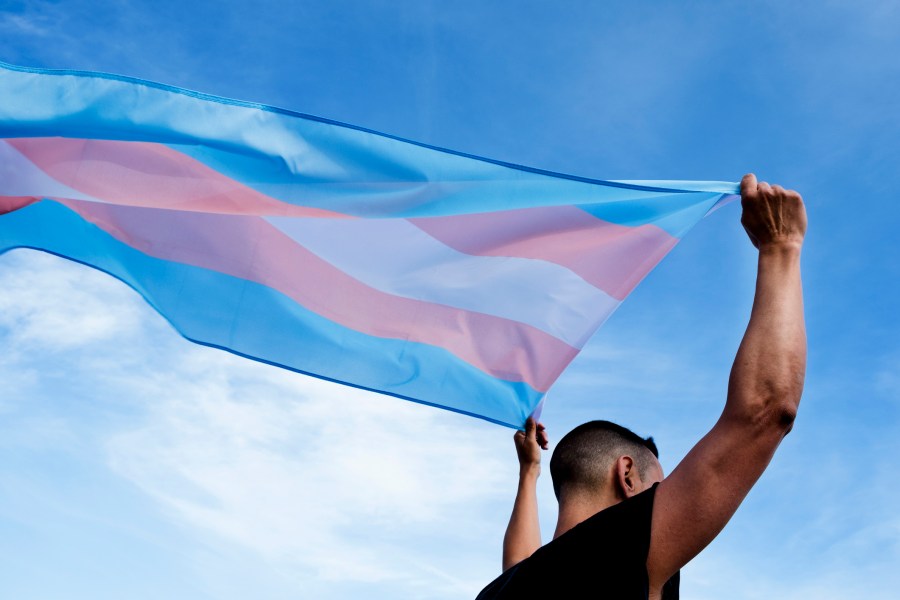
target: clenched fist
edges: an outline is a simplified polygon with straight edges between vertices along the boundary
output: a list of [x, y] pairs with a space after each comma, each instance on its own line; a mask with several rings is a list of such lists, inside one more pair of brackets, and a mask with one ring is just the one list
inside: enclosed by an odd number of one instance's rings
[[807, 229], [807, 217], [802, 197], [795, 190], [787, 190], [777, 185], [771, 186], [765, 182], [758, 182], [754, 174], [746, 174], [741, 181], [742, 213], [741, 221], [753, 245], [760, 249], [772, 245], [794, 245], [799, 247], [802, 243]]

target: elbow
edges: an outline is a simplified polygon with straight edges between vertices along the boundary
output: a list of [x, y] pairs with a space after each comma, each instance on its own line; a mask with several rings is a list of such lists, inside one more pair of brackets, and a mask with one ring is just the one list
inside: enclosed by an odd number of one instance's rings
[[789, 403], [779, 406], [773, 410], [773, 414], [771, 418], [775, 427], [783, 432], [783, 435], [787, 435], [792, 429], [797, 416], [798, 408], [797, 403]]
[[799, 370], [798, 374], [784, 382], [782, 386], [776, 387], [769, 400], [769, 414], [774, 426], [783, 431], [785, 435], [791, 431], [796, 419], [804, 385], [804, 370]]
[[736, 411], [732, 412], [731, 416], [748, 427], [760, 433], [777, 431], [786, 436], [792, 429], [797, 416], [800, 397], [802, 389], [791, 388], [784, 390], [767, 390], [767, 393], [754, 394], [738, 404], [741, 408]]
[[747, 431], [753, 431], [753, 437], [767, 437], [777, 432], [779, 438], [786, 435], [792, 430], [797, 414], [797, 404], [778, 402], [776, 403], [761, 403], [753, 405], [749, 405], [738, 411], [726, 411], [724, 415], [731, 423]]
[[804, 385], [804, 368], [797, 368], [778, 377], [752, 378], [748, 386], [748, 378], [733, 378], [729, 383], [729, 400], [726, 404], [726, 411], [738, 420], [754, 429], [767, 431], [778, 430], [784, 435], [790, 432], [796, 419]]
[[795, 393], [783, 394], [769, 399], [758, 408], [754, 420], [758, 427], [769, 430], [774, 429], [785, 435], [791, 431], [797, 416], [799, 401], [799, 392]]

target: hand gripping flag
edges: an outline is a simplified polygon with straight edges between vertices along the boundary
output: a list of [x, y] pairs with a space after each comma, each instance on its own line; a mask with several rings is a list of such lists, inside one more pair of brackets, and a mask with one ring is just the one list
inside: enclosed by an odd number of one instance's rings
[[0, 253], [13, 248], [34, 248], [103, 270], [133, 287], [188, 340], [315, 376], [475, 416], [508, 426], [519, 427], [584, 344], [626, 296], [698, 220], [738, 191], [732, 182], [601, 181], [563, 175], [457, 153], [326, 120], [253, 103], [230, 100], [140, 80], [104, 74], [22, 68], [0, 64]]

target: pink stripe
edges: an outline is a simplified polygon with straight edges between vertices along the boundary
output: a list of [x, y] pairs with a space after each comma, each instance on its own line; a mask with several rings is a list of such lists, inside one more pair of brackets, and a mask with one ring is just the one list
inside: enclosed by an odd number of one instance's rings
[[4, 140], [49, 176], [72, 188], [102, 201], [125, 205], [217, 213], [340, 218], [346, 215], [322, 209], [298, 206], [274, 199], [234, 180], [190, 157], [164, 145], [154, 143], [60, 138], [20, 138]]
[[450, 247], [470, 255], [521, 257], [545, 260], [566, 267], [615, 298], [623, 300], [631, 291], [674, 246], [679, 240], [653, 224], [631, 227], [609, 223], [573, 206], [555, 206], [466, 215], [410, 219], [415, 225]]
[[[216, 213], [324, 217], [347, 217], [339, 213], [281, 202], [248, 187], [167, 146], [153, 143], [55, 138], [23, 138], [6, 141], [52, 178], [83, 193], [111, 203]], [[679, 240], [652, 224], [632, 227], [607, 223], [571, 205], [523, 209], [480, 214], [410, 219], [420, 228], [454, 249], [471, 255], [523, 257], [545, 260], [568, 268], [616, 299], [623, 300]]]
[[507, 319], [387, 294], [367, 286], [314, 255], [258, 216], [222, 215], [128, 207], [69, 200], [58, 200], [121, 241], [151, 256], [205, 268], [256, 282], [278, 290], [308, 309], [334, 322], [373, 336], [414, 341], [442, 347], [468, 363], [496, 377], [511, 381], [525, 381], [539, 391], [545, 391], [577, 353], [577, 349], [533, 327]]
[[33, 197], [5, 196], [0, 196], [0, 215], [9, 213], [24, 207], [37, 201], [37, 199]]

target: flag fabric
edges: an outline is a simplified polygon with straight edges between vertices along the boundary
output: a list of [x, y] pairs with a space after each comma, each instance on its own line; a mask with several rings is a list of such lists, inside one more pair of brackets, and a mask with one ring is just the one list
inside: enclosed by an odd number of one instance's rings
[[23, 68], [0, 64], [0, 253], [15, 248], [40, 249], [107, 272], [134, 288], [187, 339], [292, 370], [517, 427], [536, 409], [550, 386], [615, 308], [697, 221], [737, 193], [736, 184], [719, 182], [603, 181], [563, 175], [444, 150], [336, 122], [253, 103], [225, 99], [137, 79], [96, 73]]

